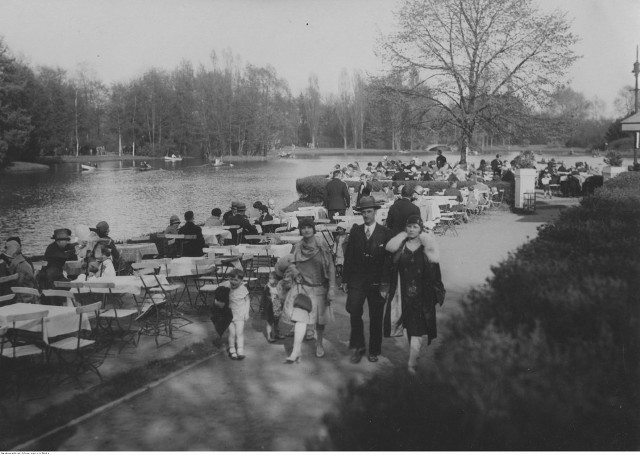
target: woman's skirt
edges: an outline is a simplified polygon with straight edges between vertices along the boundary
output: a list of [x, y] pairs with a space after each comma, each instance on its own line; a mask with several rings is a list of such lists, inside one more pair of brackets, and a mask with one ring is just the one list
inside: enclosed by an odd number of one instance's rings
[[[307, 324], [312, 324], [316, 323], [322, 325], [326, 325], [329, 320], [327, 298], [328, 288], [324, 286], [319, 286], [313, 287], [304, 285], [299, 287], [294, 285], [286, 296], [283, 312], [282, 314], [285, 322], [291, 323], [300, 322]], [[312, 308], [311, 312], [293, 306], [293, 302], [298, 293], [307, 294], [312, 302]]]

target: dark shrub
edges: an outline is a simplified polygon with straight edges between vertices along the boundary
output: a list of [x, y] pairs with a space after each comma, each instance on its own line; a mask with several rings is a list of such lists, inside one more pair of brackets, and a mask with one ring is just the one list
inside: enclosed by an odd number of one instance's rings
[[513, 253], [497, 267], [486, 285], [471, 292], [462, 303], [462, 311], [443, 323], [441, 349], [435, 353], [435, 361], [418, 381], [394, 372], [377, 377], [361, 386], [351, 386], [341, 398], [336, 413], [326, 417], [327, 437], [314, 442], [315, 448], [342, 450], [637, 450], [639, 444], [640, 406], [640, 175], [624, 174], [605, 183], [577, 207], [564, 211], [556, 222], [540, 228], [538, 237]]

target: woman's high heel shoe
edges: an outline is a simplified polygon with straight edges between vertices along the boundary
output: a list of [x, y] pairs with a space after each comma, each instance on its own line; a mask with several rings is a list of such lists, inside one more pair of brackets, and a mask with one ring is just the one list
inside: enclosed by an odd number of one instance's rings
[[284, 363], [287, 364], [299, 363], [300, 361], [300, 357], [299, 355], [295, 357], [290, 357], [286, 358]]

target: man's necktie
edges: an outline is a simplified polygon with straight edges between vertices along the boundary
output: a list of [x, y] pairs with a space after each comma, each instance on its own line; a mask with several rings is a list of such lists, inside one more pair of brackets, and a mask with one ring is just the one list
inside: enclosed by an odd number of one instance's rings
[[367, 240], [369, 240], [371, 235], [371, 231], [369, 226], [366, 226], [365, 231], [366, 236]]

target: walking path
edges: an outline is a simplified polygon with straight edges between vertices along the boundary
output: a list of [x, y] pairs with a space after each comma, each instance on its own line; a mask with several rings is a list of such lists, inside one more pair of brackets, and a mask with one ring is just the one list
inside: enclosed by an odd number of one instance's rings
[[[340, 391], [350, 380], [362, 381], [374, 374], [392, 366], [405, 365], [407, 360], [406, 338], [385, 339], [379, 363], [369, 363], [365, 357], [359, 365], [349, 363], [349, 318], [344, 308], [346, 297], [343, 293], [334, 306], [336, 321], [326, 329], [326, 357], [321, 359], [314, 358], [314, 342], [305, 342], [301, 364], [285, 365], [283, 361], [292, 343], [292, 338], [270, 345], [264, 340], [262, 320], [252, 319], [245, 329], [247, 358], [243, 361], [232, 361], [222, 352], [197, 366], [139, 395], [27, 449], [32, 450], [94, 451], [149, 451], [275, 450], [282, 451], [305, 450], [305, 440], [322, 433], [322, 415], [333, 410]], [[444, 306], [437, 310], [440, 322], [459, 310], [459, 301], [472, 287], [482, 285], [491, 274], [491, 267], [506, 259], [509, 253], [536, 235], [538, 226], [555, 217], [560, 209], [577, 200], [539, 201], [537, 214], [523, 216], [504, 211], [495, 211], [478, 221], [459, 227], [459, 237], [448, 234], [437, 239], [441, 250], [441, 265], [447, 296]], [[442, 335], [423, 354], [418, 370], [428, 368], [433, 352], [443, 341]]]

